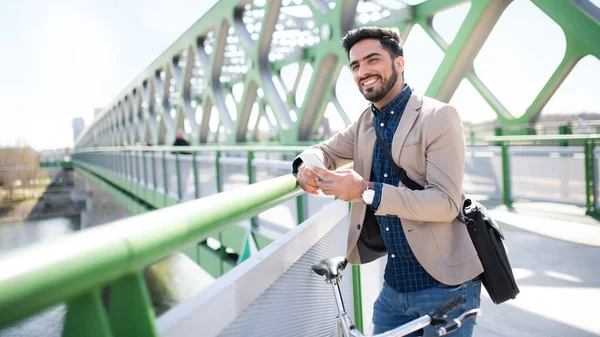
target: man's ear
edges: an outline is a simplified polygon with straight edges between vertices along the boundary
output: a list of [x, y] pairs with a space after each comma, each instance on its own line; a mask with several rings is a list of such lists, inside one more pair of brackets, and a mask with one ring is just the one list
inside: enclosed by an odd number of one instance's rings
[[399, 73], [402, 73], [404, 70], [405, 61], [403, 57], [401, 56], [399, 56], [394, 59], [394, 63], [396, 68]]

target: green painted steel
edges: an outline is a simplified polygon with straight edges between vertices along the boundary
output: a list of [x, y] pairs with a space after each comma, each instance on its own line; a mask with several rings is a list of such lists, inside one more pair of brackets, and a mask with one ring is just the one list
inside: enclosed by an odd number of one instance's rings
[[586, 189], [586, 212], [589, 214], [597, 214], [596, 203], [596, 190], [595, 167], [596, 169], [594, 154], [595, 142], [591, 140], [587, 140], [584, 145], [585, 167]]
[[195, 198], [199, 198], [200, 196], [199, 183], [198, 170], [196, 158], [197, 158], [197, 152], [195, 151], [193, 152], [192, 163], [194, 178], [195, 194]]
[[[246, 234], [244, 230], [238, 227], [232, 226], [217, 234], [216, 240], [220, 242], [222, 246], [216, 254], [208, 255], [205, 259], [195, 258], [199, 265], [207, 270], [209, 270], [217, 276], [221, 275], [233, 267], [237, 263], [230, 261], [230, 256], [226, 253], [225, 248], [232, 248], [237, 252], [243, 251], [242, 243]], [[109, 189], [109, 193], [112, 195], [135, 214], [139, 214], [147, 211], [148, 207], [137, 203], [135, 196], [143, 199], [143, 195], [154, 193], [156, 192], [149, 190], [145, 187], [134, 183], [136, 187], [130, 188], [134, 196], [127, 197], [129, 192], [114, 193], [115, 188]], [[91, 165], [78, 163], [78, 165], [90, 172], [95, 172], [98, 176], [108, 180], [107, 182], [110, 186], [110, 180], [118, 177], [105, 169]], [[154, 198], [145, 198], [157, 208], [163, 207], [163, 205], [153, 202]], [[215, 256], [221, 261], [213, 261]], [[107, 185], [100, 181], [100, 186]], [[161, 196], [160, 200], [164, 200], [165, 196]], [[216, 270], [215, 265], [219, 267]], [[93, 177], [95, 182], [97, 179]], [[256, 217], [252, 217], [251, 220]]]
[[77, 337], [81, 336], [100, 337], [110, 337], [114, 336], [111, 330], [108, 316], [104, 308], [100, 294], [100, 291], [97, 289], [73, 299], [67, 303], [67, 312], [63, 329], [62, 336], [67, 337]]
[[[184, 118], [190, 124], [192, 144], [218, 142], [208, 125], [214, 108], [225, 136], [221, 141], [231, 144], [255, 141], [256, 132], [249, 132], [251, 115], [265, 116], [265, 106], [270, 109], [278, 140], [286, 144], [293, 144], [301, 140], [313, 141], [314, 130], [322, 123], [325, 108], [330, 101], [341, 110], [334, 88], [341, 69], [348, 64], [340, 45], [340, 38], [370, 11], [362, 8], [358, 0], [307, 2], [303, 4], [311, 16], [290, 21], [287, 13], [297, 4], [285, 4], [280, 1], [248, 1], [224, 0], [217, 4], [177, 40], [115, 98], [78, 140], [78, 147], [132, 143], [143, 136], [130, 120], [142, 123], [149, 129], [153, 144], [168, 143], [174, 138], [175, 130], [171, 110], [176, 112], [176, 119]], [[444, 58], [426, 92], [444, 101], [450, 100], [462, 78], [467, 78], [497, 114], [502, 126], [523, 125], [536, 120], [540, 112], [578, 60], [585, 55], [600, 57], [600, 44], [596, 42], [600, 32], [600, 24], [591, 13], [586, 13], [586, 4], [567, 0], [533, 0], [534, 4], [562, 28], [567, 39], [567, 52], [552, 76], [522, 116], [515, 119], [472, 70], [473, 60], [510, 0], [472, 0], [470, 10], [451, 44], [447, 45], [431, 25], [432, 19], [437, 13], [468, 1], [460, 0], [429, 0], [413, 6], [391, 6], [378, 3], [380, 14], [388, 11], [393, 14], [370, 20], [367, 24], [399, 28], [405, 37], [414, 23], [422, 26], [444, 52]], [[282, 69], [292, 64], [301, 65], [292, 88], [283, 87], [282, 98], [277, 89], [282, 78]], [[307, 64], [313, 68], [304, 99], [296, 105], [299, 80]], [[237, 84], [241, 86], [241, 97], [235, 102], [235, 111], [230, 111], [225, 103], [226, 97], [232, 94]], [[196, 107], [202, 108], [199, 122], [195, 117]], [[340, 111], [342, 117], [348, 124], [347, 111]], [[303, 36], [294, 35], [299, 28], [305, 32]], [[122, 134], [123, 138], [114, 139], [114, 134]]]
[[73, 165], [71, 161], [70, 160], [67, 160], [63, 161], [40, 161], [38, 165], [42, 168], [48, 168], [59, 167], [65, 169], [73, 169]]
[[534, 142], [539, 143], [565, 141], [570, 142], [593, 141], [600, 141], [600, 134], [584, 134], [580, 135], [528, 135], [504, 136], [486, 137], [482, 140], [489, 143], [505, 142], [510, 143], [532, 143]]
[[153, 185], [155, 191], [157, 188], [156, 171], [155, 151], [151, 151], [152, 155], [152, 162], [153, 180]]
[[[460, 83], [468, 74], [472, 68], [473, 62], [479, 50], [489, 35], [494, 25], [510, 2], [510, 0], [473, 0], [469, 11], [453, 41], [445, 50], [445, 56], [428, 87], [425, 94], [435, 98], [448, 102]], [[420, 25], [426, 29], [431, 36], [434, 31], [429, 21], [436, 12], [425, 12], [419, 11], [420, 16], [415, 18]], [[437, 6], [429, 10], [440, 10]], [[441, 39], [433, 39], [439, 43]]]
[[[0, 327], [62, 301], [69, 301], [99, 288], [128, 278], [139, 273], [147, 266], [174, 252], [182, 249], [196, 242], [202, 241], [220, 231], [230, 224], [246, 219], [302, 193], [291, 174], [238, 189], [234, 192], [226, 192], [133, 217], [83, 231], [52, 241], [26, 247], [0, 256], [0, 270], [11, 272], [0, 280], [0, 288], [12, 290], [0, 293]], [[145, 302], [139, 281], [137, 286], [126, 285], [125, 289], [137, 288], [139, 301]], [[151, 307], [143, 307], [144, 312], [131, 313], [137, 317], [145, 315]], [[129, 304], [139, 309], [143, 304]]]
[[[511, 0], [472, 0], [469, 12], [449, 46], [432, 27], [432, 20], [435, 15], [449, 8], [468, 2], [464, 0], [428, 0], [413, 6], [376, 4], [377, 9], [368, 9], [358, 0], [338, 2], [329, 0], [286, 3], [280, 1], [222, 0], [194, 24], [147, 68], [104, 109], [97, 120], [83, 132], [77, 142], [77, 148], [132, 143], [144, 137], [154, 144], [169, 144], [175, 138], [175, 123], [183, 119], [190, 125], [192, 144], [223, 142], [227, 144], [245, 143], [258, 140], [256, 126], [261, 118], [269, 114], [275, 139], [284, 144], [294, 144], [301, 140], [314, 141], [316, 127], [322, 124], [325, 107], [332, 101], [346, 123], [350, 123], [347, 112], [340, 106], [335, 87], [341, 68], [347, 66], [347, 58], [340, 45], [340, 39], [348, 30], [355, 27], [373, 12], [379, 14], [379, 20], [372, 17], [363, 24], [396, 27], [405, 38], [414, 24], [420, 24], [444, 52], [444, 57], [426, 93], [445, 101], [451, 98], [462, 79], [467, 78], [495, 112], [503, 127], [524, 125], [535, 121], [543, 108], [578, 60], [585, 55], [600, 57], [600, 23], [591, 12], [592, 3], [564, 0], [531, 0], [535, 5], [563, 29], [567, 42], [567, 50], [562, 61], [524, 114], [511, 112], [522, 117], [514, 118], [473, 71], [473, 60], [506, 7], [510, 5]], [[308, 65], [313, 69], [304, 99], [297, 103], [298, 84]], [[283, 68], [296, 63], [299, 70], [290, 88], [281, 84]], [[214, 112], [222, 129], [217, 136], [208, 126]], [[230, 111], [226, 102], [238, 86], [240, 97], [234, 100], [235, 111]], [[301, 7], [308, 12], [308, 16], [297, 17], [289, 14]], [[148, 135], [137, 130], [138, 123], [150, 131]], [[253, 113], [258, 118], [250, 125]]]
[[154, 322], [155, 316], [149, 293], [142, 275], [144, 273], [140, 271], [127, 275], [110, 285], [109, 314], [112, 329], [115, 337], [140, 336], [158, 336]]
[[175, 154], [175, 163], [177, 188], [178, 201], [181, 202], [182, 198], [182, 184], [180, 171], [179, 154], [177, 151]]
[[502, 170], [503, 194], [503, 200], [504, 204], [510, 207], [512, 206], [511, 191], [511, 184], [510, 165], [509, 146], [508, 142], [503, 142], [501, 146]]
[[[247, 156], [247, 166], [248, 184], [253, 184], [255, 181], [253, 164], [254, 156], [254, 152], [252, 151], [248, 151]], [[252, 217], [250, 220], [252, 228], [253, 227], [257, 227], [257, 221], [256, 217]]]
[[140, 199], [114, 184], [110, 179], [115, 177], [112, 173], [108, 172], [103, 173], [85, 164], [75, 162], [74, 167], [76, 168], [96, 185], [108, 192], [111, 196], [117, 200], [131, 212], [134, 214], [138, 214], [155, 209], [151, 205], [140, 201]]
[[359, 331], [364, 332], [363, 328], [362, 297], [361, 275], [360, 266], [358, 265], [352, 265], [353, 290], [354, 310], [354, 323], [356, 327]]
[[[151, 131], [148, 138], [154, 144], [171, 144], [175, 134], [175, 124], [170, 111], [175, 110], [175, 120], [185, 119], [191, 127], [191, 141], [193, 145], [214, 143], [237, 144], [265, 141], [276, 141], [262, 147], [263, 151], [278, 152], [281, 148], [277, 144], [309, 144], [322, 137], [316, 132], [323, 122], [325, 109], [331, 102], [337, 109], [346, 125], [352, 122], [340, 104], [335, 88], [340, 71], [349, 64], [340, 44], [341, 37], [358, 22], [361, 15], [367, 13], [358, 0], [337, 1], [303, 1], [311, 16], [300, 19], [286, 14], [296, 3], [286, 4], [282, 1], [222, 0], [192, 26], [117, 96], [77, 141], [77, 149], [94, 147], [123, 154], [119, 163], [130, 176], [140, 178], [139, 160], [135, 164], [134, 174], [132, 151], [151, 151], [153, 159], [152, 163], [154, 190], [157, 184], [154, 152], [162, 152], [164, 194], [157, 193], [128, 180], [88, 166], [98, 177], [109, 180], [117, 187], [158, 208], [174, 205], [182, 199], [179, 160], [176, 160], [178, 201], [169, 197], [165, 154], [172, 147], [111, 147], [143, 138], [133, 126], [140, 122]], [[509, 111], [477, 76], [473, 69], [473, 61], [503, 12], [510, 4], [511, 0], [472, 0], [469, 11], [452, 42], [448, 45], [432, 27], [432, 18], [439, 12], [466, 2], [462, 0], [429, 0], [414, 6], [393, 6], [379, 5], [380, 20], [370, 20], [366, 24], [398, 28], [405, 38], [414, 24], [420, 25], [445, 54], [425, 94], [448, 102], [463, 79], [467, 79], [496, 113], [501, 124], [498, 135], [531, 133], [530, 123], [536, 121], [544, 107], [581, 58], [590, 54], [600, 59], [600, 23], [589, 13], [585, 13], [585, 2], [562, 0], [531, 0], [535, 5], [559, 25], [565, 33], [567, 46], [563, 59], [521, 117], [513, 118], [521, 112]], [[586, 159], [586, 191], [588, 212], [595, 212], [595, 186], [593, 150], [599, 136], [530, 138], [492, 137], [484, 142], [502, 146], [503, 198], [506, 205], [511, 205], [509, 147], [514, 144], [558, 142], [562, 145], [585, 143]], [[206, 260], [216, 275], [231, 267], [223, 245], [217, 252], [200, 244], [196, 260]], [[216, 151], [217, 191], [222, 192], [222, 174], [219, 161], [223, 151], [235, 151], [236, 147], [208, 146], [189, 147], [196, 157], [196, 151]], [[299, 64], [291, 89], [282, 84], [282, 71], [292, 64]], [[313, 69], [304, 98], [297, 103], [300, 79], [309, 66]], [[228, 233], [212, 233], [222, 243], [226, 241], [240, 250], [239, 237], [231, 238]], [[241, 99], [233, 99], [235, 111], [230, 111], [226, 99], [234, 93], [236, 85], [242, 85]], [[299, 194], [296, 200], [298, 222], [304, 221], [304, 197]], [[267, 121], [273, 132], [261, 137], [258, 128], [261, 118]], [[138, 203], [133, 203], [122, 194], [119, 198], [137, 212], [144, 211]], [[253, 184], [252, 152], [248, 153], [248, 183]], [[251, 233], [260, 249], [270, 243], [267, 239]], [[214, 113], [218, 116], [218, 131], [214, 131], [210, 125]], [[194, 159], [194, 183], [199, 197], [197, 169]], [[251, 146], [237, 146], [238, 151], [250, 151]], [[287, 35], [297, 30], [306, 35]], [[470, 138], [472, 143], [479, 143], [473, 133]], [[393, 15], [383, 17], [386, 9]], [[240, 248], [246, 254], [247, 246]]]
[[220, 165], [221, 151], [217, 151], [216, 154], [215, 164], [216, 176], [216, 183], [217, 193], [218, 193], [222, 192], [222, 185], [221, 170]]

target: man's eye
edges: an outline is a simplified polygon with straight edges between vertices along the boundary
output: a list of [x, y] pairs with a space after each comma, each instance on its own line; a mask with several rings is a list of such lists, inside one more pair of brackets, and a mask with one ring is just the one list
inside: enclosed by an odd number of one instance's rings
[[370, 58], [369, 63], [372, 63], [379, 60], [377, 59], [371, 59]]

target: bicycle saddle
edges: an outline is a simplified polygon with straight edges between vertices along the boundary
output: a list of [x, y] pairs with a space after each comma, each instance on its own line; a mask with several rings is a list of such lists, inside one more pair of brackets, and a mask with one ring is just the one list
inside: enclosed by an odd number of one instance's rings
[[344, 270], [346, 266], [348, 261], [345, 257], [333, 257], [331, 258], [327, 258], [322, 260], [317, 264], [312, 265], [312, 270], [316, 273], [321, 276], [326, 276], [327, 280], [331, 280], [339, 277], [340, 273]]

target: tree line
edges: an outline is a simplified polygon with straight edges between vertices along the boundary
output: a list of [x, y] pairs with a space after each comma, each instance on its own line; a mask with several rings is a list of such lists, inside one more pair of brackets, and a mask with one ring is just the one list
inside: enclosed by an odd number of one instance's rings
[[28, 146], [17, 146], [15, 147], [0, 147], [0, 202], [5, 201], [11, 201], [15, 199], [15, 191], [21, 190], [21, 199], [29, 198], [32, 195], [30, 190], [36, 187], [36, 181], [45, 180], [49, 179], [47, 171], [39, 168], [39, 156], [38, 152]]

